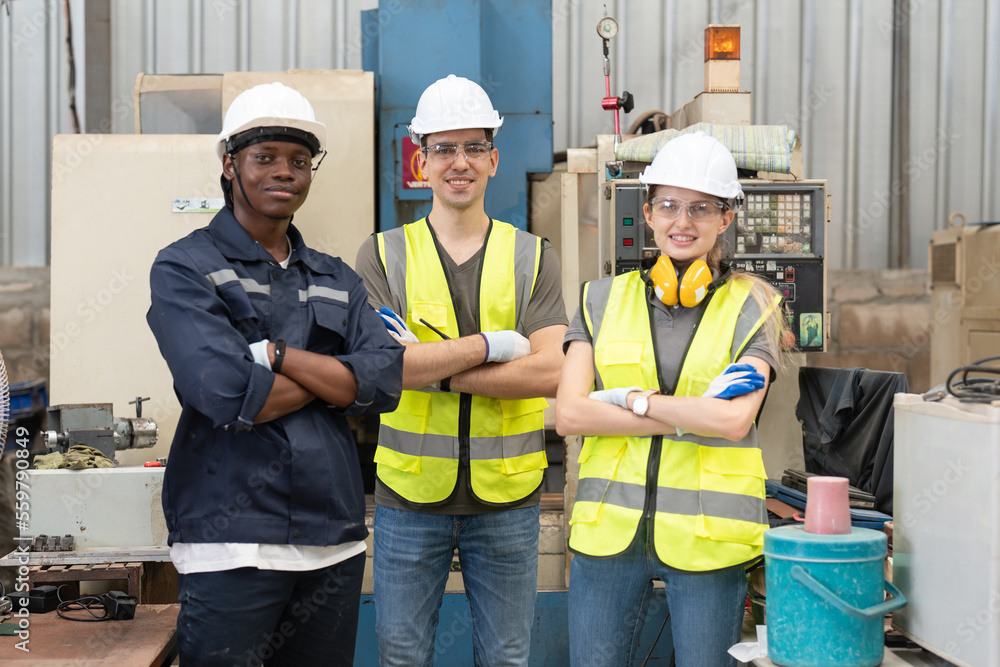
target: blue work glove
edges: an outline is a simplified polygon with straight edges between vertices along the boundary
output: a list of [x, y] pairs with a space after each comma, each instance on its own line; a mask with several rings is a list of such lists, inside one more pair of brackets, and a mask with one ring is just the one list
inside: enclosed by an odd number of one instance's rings
[[643, 392], [644, 390], [639, 387], [621, 387], [590, 392], [587, 398], [598, 400], [628, 409], [626, 399], [628, 394], [632, 392]]
[[264, 339], [264, 340], [253, 343], [249, 345], [252, 356], [255, 363], [262, 366], [268, 370], [272, 370], [272, 369], [267, 352], [267, 347], [269, 343], [269, 339]]
[[420, 341], [412, 331], [408, 328], [406, 324], [396, 313], [386, 306], [382, 306], [378, 312], [388, 331], [396, 340], [402, 343], [419, 343]]
[[526, 356], [531, 353], [530, 341], [522, 335], [511, 330], [494, 332], [480, 332], [486, 341], [487, 351], [485, 362], [509, 362]]
[[751, 364], [731, 364], [725, 368], [721, 374], [712, 380], [709, 386], [702, 396], [724, 399], [729, 399], [758, 390], [764, 387], [765, 379]]

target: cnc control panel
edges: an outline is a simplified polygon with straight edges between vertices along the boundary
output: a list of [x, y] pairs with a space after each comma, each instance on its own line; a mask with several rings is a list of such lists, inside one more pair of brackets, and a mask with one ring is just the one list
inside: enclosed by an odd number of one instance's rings
[[[825, 281], [824, 258], [827, 206], [825, 181], [774, 181], [742, 180], [746, 201], [723, 237], [723, 261], [737, 270], [755, 273], [767, 279], [782, 293], [791, 312], [789, 327], [796, 336], [797, 349], [804, 351], [823, 351], [825, 344]], [[659, 253], [644, 217], [645, 190], [636, 179], [613, 181], [612, 196], [615, 258], [614, 273], [618, 274], [637, 269], [643, 257], [656, 257]]]

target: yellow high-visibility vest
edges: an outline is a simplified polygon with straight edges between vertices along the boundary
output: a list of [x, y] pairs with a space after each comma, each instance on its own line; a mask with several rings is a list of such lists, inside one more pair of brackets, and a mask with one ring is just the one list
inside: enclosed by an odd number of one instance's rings
[[[416, 505], [442, 504], [454, 494], [460, 460], [468, 460], [470, 487], [474, 496], [485, 503], [499, 505], [516, 504], [539, 488], [547, 462], [545, 453], [543, 411], [548, 403], [542, 398], [511, 400], [464, 394], [439, 392], [429, 387], [404, 391], [396, 411], [382, 415], [375, 460], [378, 478], [400, 497]], [[377, 244], [397, 312], [422, 342], [442, 340], [424, 321], [453, 339], [460, 336], [451, 293], [429, 225], [425, 219], [377, 235]], [[478, 318], [481, 331], [519, 330], [540, 268], [541, 239], [502, 222], [492, 221], [481, 261], [478, 294]]]
[[[658, 559], [668, 566], [687, 571], [710, 571], [753, 561], [762, 555], [763, 533], [767, 526], [764, 498], [766, 475], [754, 426], [740, 442], [692, 434], [648, 437], [610, 436], [586, 437], [580, 456], [580, 479], [571, 521], [570, 549], [588, 556], [607, 557], [621, 553], [632, 543], [644, 513], [653, 516], [653, 539]], [[631, 387], [660, 388], [647, 289], [639, 271], [585, 285], [582, 297], [583, 317], [593, 340], [598, 388]], [[764, 313], [731, 357], [737, 321], [751, 288], [747, 281], [728, 280], [709, 297], [683, 362], [673, 396], [700, 396], [715, 377], [740, 354], [768, 317]]]

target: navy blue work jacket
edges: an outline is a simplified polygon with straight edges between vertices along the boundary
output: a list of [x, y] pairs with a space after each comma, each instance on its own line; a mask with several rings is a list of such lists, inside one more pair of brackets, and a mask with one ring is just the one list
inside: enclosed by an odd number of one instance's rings
[[[330, 546], [366, 538], [364, 495], [356, 446], [345, 415], [393, 411], [401, 395], [403, 347], [391, 338], [376, 312], [370, 307], [362, 280], [341, 260], [306, 247], [300, 233], [290, 224], [288, 234], [293, 248], [288, 269], [283, 269], [240, 225], [229, 208], [225, 208], [205, 227], [161, 250], [149, 274], [152, 304], [146, 318], [173, 376], [174, 387], [182, 407], [165, 474], [162, 498], [170, 543], [238, 542]], [[294, 413], [264, 424], [253, 424], [273, 385], [274, 373], [254, 362], [248, 344], [262, 340], [285, 340], [288, 346], [334, 356], [354, 373], [358, 389], [356, 402], [344, 410], [317, 399]]]

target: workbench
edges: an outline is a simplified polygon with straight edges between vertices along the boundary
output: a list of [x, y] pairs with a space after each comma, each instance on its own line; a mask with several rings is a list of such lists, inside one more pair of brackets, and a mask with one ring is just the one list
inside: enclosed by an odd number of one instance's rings
[[169, 547], [159, 547], [133, 547], [129, 548], [107, 547], [80, 548], [69, 551], [48, 551], [12, 552], [0, 559], [0, 567], [11, 567], [28, 566], [31, 587], [46, 584], [61, 586], [64, 582], [70, 584], [70, 589], [60, 589], [61, 599], [71, 599], [79, 596], [79, 581], [119, 580], [126, 581], [123, 592], [135, 596], [140, 604], [169, 604], [177, 601], [177, 572], [169, 558]]
[[175, 631], [180, 604], [165, 605], [137, 605], [134, 619], [126, 621], [76, 622], [60, 618], [55, 611], [43, 614], [33, 613], [30, 617], [28, 652], [17, 649], [14, 645], [24, 640], [16, 636], [0, 636], [0, 665], [16, 664], [20, 667], [52, 667], [56, 665], [72, 665], [76, 667], [137, 667], [169, 665], [177, 654]]

